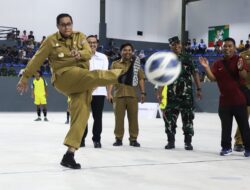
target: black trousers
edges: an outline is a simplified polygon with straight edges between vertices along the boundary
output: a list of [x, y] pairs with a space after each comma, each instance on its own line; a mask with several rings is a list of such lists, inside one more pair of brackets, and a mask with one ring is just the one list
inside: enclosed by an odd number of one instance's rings
[[[102, 117], [104, 105], [105, 96], [101, 96], [102, 95], [98, 96], [92, 96], [91, 106], [93, 118], [94, 120], [92, 132], [93, 134], [92, 140], [95, 142], [99, 142], [101, 141], [102, 125]], [[83, 135], [82, 141], [85, 141], [86, 135], [87, 137], [88, 129], [88, 124]]]
[[232, 138], [231, 137], [232, 129], [233, 117], [234, 117], [239, 127], [240, 132], [242, 136], [244, 146], [247, 151], [250, 151], [250, 131], [248, 119], [247, 107], [245, 106], [231, 106], [227, 107], [220, 107], [219, 110], [219, 116], [221, 120], [222, 133], [221, 134], [221, 144], [222, 148], [227, 148], [225, 149], [231, 148], [231, 142]]

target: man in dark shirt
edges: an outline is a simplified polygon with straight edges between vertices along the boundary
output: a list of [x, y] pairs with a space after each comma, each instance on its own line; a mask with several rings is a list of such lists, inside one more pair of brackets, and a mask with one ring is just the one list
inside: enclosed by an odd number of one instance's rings
[[30, 34], [28, 36], [28, 40], [36, 41], [35, 40], [35, 38], [33, 34], [33, 31], [30, 31]]
[[234, 116], [239, 127], [245, 147], [245, 151], [244, 155], [247, 157], [250, 157], [250, 131], [249, 127], [247, 110], [246, 99], [243, 93], [240, 89], [240, 84], [243, 84], [244, 80], [243, 80], [247, 75], [247, 65], [245, 61], [236, 54], [236, 49], [235, 40], [232, 38], [225, 38], [223, 46], [224, 58], [215, 62], [210, 69], [208, 60], [205, 58], [199, 57], [200, 64], [204, 65], [208, 78], [212, 81], [216, 81], [218, 85], [220, 91], [219, 112], [219, 116], [221, 120], [222, 131], [221, 142], [222, 149], [220, 153], [221, 157], [232, 153], [231, 142], [232, 122]]

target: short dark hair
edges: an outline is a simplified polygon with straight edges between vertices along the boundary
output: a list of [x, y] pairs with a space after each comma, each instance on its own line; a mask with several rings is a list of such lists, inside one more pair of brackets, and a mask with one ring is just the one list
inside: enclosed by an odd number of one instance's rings
[[236, 46], [236, 43], [234, 39], [230, 37], [227, 38], [226, 39], [225, 37], [224, 42], [231, 42], [235, 45], [233, 46]]
[[99, 42], [97, 35], [89, 35], [89, 37], [88, 35], [86, 39], [91, 38], [96, 38], [97, 42]]
[[40, 70], [37, 71], [41, 77], [43, 76], [43, 72]]
[[127, 42], [127, 43], [122, 44], [120, 47], [120, 51], [122, 51], [125, 47], [130, 46], [133, 52], [134, 50], [134, 48], [132, 44]]
[[69, 17], [72, 23], [73, 23], [73, 19], [72, 18], [69, 14], [66, 13], [62, 13], [58, 15], [56, 19], [57, 24], [61, 23], [60, 22], [60, 19], [65, 17]]

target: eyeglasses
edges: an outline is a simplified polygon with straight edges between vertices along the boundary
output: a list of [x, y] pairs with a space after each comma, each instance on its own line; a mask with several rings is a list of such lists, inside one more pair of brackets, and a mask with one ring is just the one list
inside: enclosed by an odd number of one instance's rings
[[88, 41], [89, 44], [97, 44], [97, 42], [94, 42]]
[[66, 28], [67, 27], [72, 27], [73, 24], [71, 23], [60, 23], [59, 25], [62, 27]]

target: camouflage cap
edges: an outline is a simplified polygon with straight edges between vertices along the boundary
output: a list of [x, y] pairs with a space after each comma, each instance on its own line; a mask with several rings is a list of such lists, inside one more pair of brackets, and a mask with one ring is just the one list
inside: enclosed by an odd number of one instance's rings
[[179, 43], [180, 41], [178, 37], [179, 36], [175, 36], [173, 37], [168, 39], [170, 45], [173, 45], [175, 43]]

